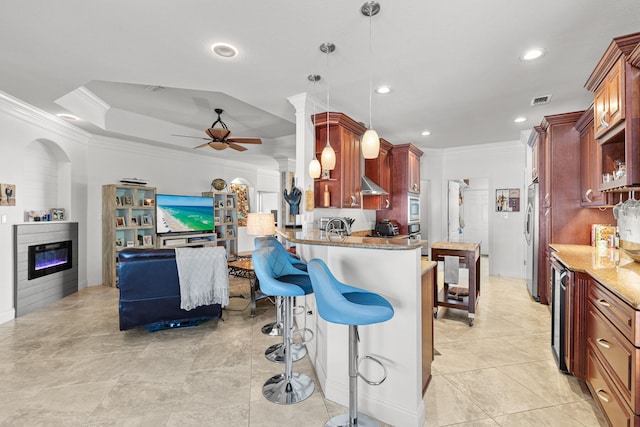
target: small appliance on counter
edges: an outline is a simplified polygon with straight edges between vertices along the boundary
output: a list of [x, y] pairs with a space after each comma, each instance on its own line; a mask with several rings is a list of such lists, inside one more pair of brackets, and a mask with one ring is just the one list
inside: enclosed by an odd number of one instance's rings
[[388, 219], [384, 219], [376, 224], [374, 231], [373, 236], [382, 237], [391, 237], [399, 235], [399, 227], [397, 222], [393, 220]]
[[321, 217], [320, 220], [320, 229], [327, 232], [332, 232], [348, 236], [351, 235], [351, 225], [356, 221], [352, 218], [344, 217]]

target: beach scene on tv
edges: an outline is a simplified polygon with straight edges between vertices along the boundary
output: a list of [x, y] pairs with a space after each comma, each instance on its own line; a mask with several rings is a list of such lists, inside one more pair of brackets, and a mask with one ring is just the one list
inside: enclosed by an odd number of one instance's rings
[[214, 229], [213, 198], [190, 196], [164, 195], [157, 195], [156, 199], [157, 221], [157, 233], [205, 231], [211, 231]]

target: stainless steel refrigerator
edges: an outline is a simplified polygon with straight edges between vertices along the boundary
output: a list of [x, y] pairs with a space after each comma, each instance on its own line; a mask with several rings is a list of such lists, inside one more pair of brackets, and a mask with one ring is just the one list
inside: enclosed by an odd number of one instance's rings
[[533, 183], [528, 187], [527, 194], [527, 206], [526, 210], [524, 232], [527, 245], [526, 270], [526, 283], [530, 294], [536, 301], [540, 300], [538, 289], [538, 232], [539, 228], [538, 205], [538, 183]]

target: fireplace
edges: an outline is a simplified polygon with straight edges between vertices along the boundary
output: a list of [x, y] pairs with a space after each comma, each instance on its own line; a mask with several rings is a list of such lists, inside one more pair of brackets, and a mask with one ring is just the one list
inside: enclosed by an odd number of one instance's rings
[[28, 246], [28, 280], [34, 279], [72, 268], [73, 264], [72, 259], [72, 240], [43, 244]]

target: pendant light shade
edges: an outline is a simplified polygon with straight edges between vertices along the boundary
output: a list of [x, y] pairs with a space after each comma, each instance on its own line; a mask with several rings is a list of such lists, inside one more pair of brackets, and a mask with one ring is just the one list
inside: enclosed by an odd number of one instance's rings
[[379, 154], [380, 144], [379, 137], [376, 131], [372, 129], [368, 129], [364, 134], [361, 142], [361, 147], [364, 159], [372, 159], [377, 158]]
[[323, 169], [332, 170], [335, 168], [336, 161], [336, 157], [334, 149], [328, 143], [324, 148], [321, 155], [321, 161]]
[[369, 130], [367, 130], [363, 136], [361, 143], [361, 150], [365, 159], [373, 159], [378, 157], [380, 146], [379, 137], [377, 133], [373, 128], [372, 123], [372, 76], [373, 70], [372, 55], [372, 29], [371, 18], [380, 11], [380, 6], [378, 2], [370, 1], [361, 6], [361, 13], [369, 18], [369, 85]]
[[311, 178], [316, 179], [320, 177], [321, 175], [321, 165], [319, 161], [315, 157], [310, 162], [308, 171]]

